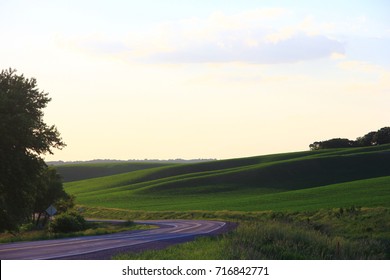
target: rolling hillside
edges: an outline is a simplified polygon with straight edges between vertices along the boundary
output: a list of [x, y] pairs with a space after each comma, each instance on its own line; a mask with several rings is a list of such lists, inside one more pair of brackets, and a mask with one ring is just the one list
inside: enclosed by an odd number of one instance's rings
[[58, 171], [61, 175], [64, 182], [68, 182], [87, 179], [108, 176], [123, 173], [146, 169], [154, 167], [173, 165], [166, 163], [144, 162], [120, 162], [116, 163], [88, 163], [66, 164], [56, 166]]
[[[383, 206], [390, 207], [390, 145], [372, 147], [341, 149], [335, 149], [279, 154], [245, 158], [188, 164], [181, 164], [158, 166], [145, 166], [141, 168], [129, 170], [122, 169], [120, 174], [69, 182], [65, 184], [66, 191], [76, 195], [78, 203], [83, 205], [140, 210], [238, 210], [247, 211], [270, 210], [308, 210], [312, 209], [355, 206]], [[101, 167], [103, 175], [110, 166]], [[85, 172], [80, 169], [79, 174]]]

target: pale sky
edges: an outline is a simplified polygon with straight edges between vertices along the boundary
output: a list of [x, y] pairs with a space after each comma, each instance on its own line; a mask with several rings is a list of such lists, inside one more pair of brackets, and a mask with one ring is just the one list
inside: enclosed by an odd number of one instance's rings
[[58, 1], [0, 0], [0, 69], [11, 67], [28, 77], [35, 77], [41, 90], [48, 92], [52, 100], [45, 111], [45, 122], [56, 125], [68, 146], [61, 151], [54, 149], [54, 155], [45, 156], [47, 160], [84, 160], [100, 158], [123, 159], [217, 158], [221, 159], [306, 150], [311, 142], [338, 137], [354, 139], [368, 132], [390, 125], [390, 2], [385, 0], [353, 1], [187, 1], [183, 0], [143, 1]]

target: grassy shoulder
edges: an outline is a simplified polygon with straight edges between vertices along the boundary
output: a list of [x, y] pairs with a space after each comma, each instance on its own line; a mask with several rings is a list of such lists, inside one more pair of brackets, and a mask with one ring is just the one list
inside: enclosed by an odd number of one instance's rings
[[308, 212], [266, 212], [249, 215], [238, 220], [239, 224], [236, 230], [219, 236], [209, 237], [201, 237], [192, 242], [176, 245], [163, 250], [154, 250], [137, 253], [128, 253], [117, 255], [114, 259], [230, 259], [234, 260], [241, 259], [245, 260], [254, 259], [323, 259], [327, 260], [338, 259], [390, 259], [390, 208], [358, 208], [352, 207]]
[[67, 233], [54, 233], [50, 232], [47, 228], [41, 229], [36, 229], [29, 225], [24, 225], [18, 233], [0, 233], [0, 243], [6, 243], [22, 241], [32, 241], [54, 239], [73, 237], [87, 236], [100, 235], [120, 232], [127, 231], [144, 230], [156, 228], [155, 226], [149, 225], [145, 225], [137, 224], [129, 220], [122, 223], [98, 222], [88, 222], [85, 230]]

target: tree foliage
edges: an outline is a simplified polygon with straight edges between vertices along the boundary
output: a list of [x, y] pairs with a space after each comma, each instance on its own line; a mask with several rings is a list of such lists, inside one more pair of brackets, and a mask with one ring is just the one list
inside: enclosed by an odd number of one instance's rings
[[354, 145], [353, 141], [343, 138], [334, 138], [329, 140], [320, 142], [315, 142], [309, 146], [311, 150], [327, 149], [332, 148], [344, 148], [353, 147]]
[[384, 127], [377, 131], [373, 138], [373, 141], [375, 145], [378, 145], [390, 143], [390, 127]]
[[55, 220], [50, 224], [50, 230], [54, 232], [55, 233], [66, 233], [84, 230], [86, 227], [86, 220], [79, 214], [75, 212], [72, 212], [68, 213], [63, 213], [57, 216]]
[[61, 148], [65, 146], [56, 127], [47, 125], [43, 119], [43, 111], [50, 99], [47, 93], [40, 91], [34, 78], [29, 79], [21, 75], [17, 75], [15, 69], [1, 70], [0, 77], [0, 231], [7, 230], [15, 230], [19, 224], [30, 218], [37, 198], [42, 191], [42, 179], [47, 167], [40, 155], [52, 152], [52, 148]]
[[[35, 219], [35, 223], [38, 225], [41, 217], [46, 218], [45, 212], [49, 205], [56, 204], [60, 201], [67, 201], [71, 199], [69, 195], [64, 191], [61, 178], [54, 167], [49, 167], [42, 170], [41, 178], [40, 183], [36, 191], [33, 212], [33, 220]], [[62, 207], [60, 211], [63, 212], [67, 210]], [[58, 212], [58, 207], [56, 207]]]
[[344, 138], [334, 138], [329, 140], [323, 141], [317, 141], [309, 145], [310, 150], [317, 150], [333, 148], [338, 148], [359, 147], [372, 146], [386, 144], [390, 143], [390, 127], [384, 127], [376, 131], [372, 131], [361, 137], [359, 137], [355, 140], [351, 140]]

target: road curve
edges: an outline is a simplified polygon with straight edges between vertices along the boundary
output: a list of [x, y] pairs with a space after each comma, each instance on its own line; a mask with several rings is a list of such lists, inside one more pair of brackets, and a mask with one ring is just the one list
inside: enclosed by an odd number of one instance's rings
[[209, 234], [225, 226], [225, 222], [198, 220], [151, 220], [146, 221], [135, 221], [139, 223], [158, 225], [161, 228], [142, 231], [128, 231], [120, 233], [111, 234], [96, 236], [89, 236], [70, 238], [25, 242], [19, 242], [4, 244], [0, 244], [0, 259], [5, 260], [9, 259], [13, 260], [36, 259], [52, 259], [73, 258], [82, 255], [126, 247], [145, 245], [151, 242], [165, 240], [171, 240]]

